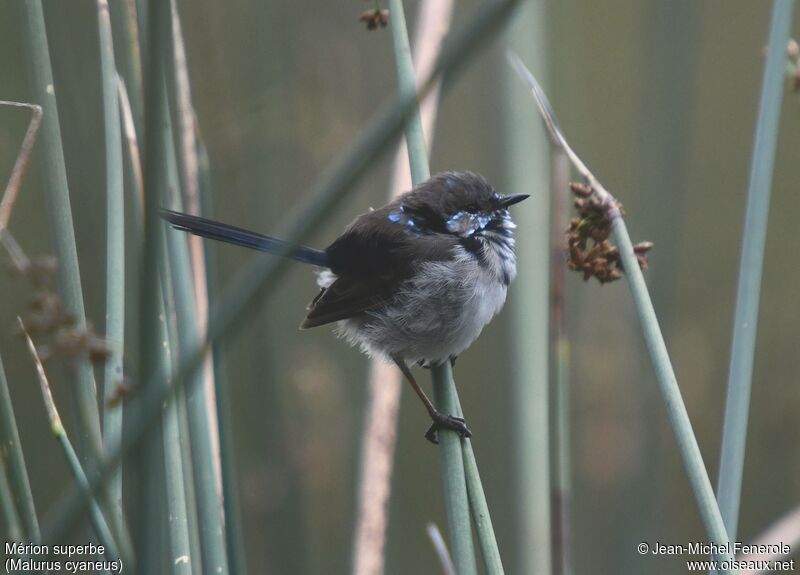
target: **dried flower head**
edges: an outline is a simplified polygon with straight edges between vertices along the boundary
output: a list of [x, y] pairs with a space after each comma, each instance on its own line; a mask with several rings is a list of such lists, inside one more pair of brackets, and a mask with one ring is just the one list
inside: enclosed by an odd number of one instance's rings
[[358, 20], [365, 23], [368, 30], [374, 30], [379, 27], [384, 28], [387, 26], [389, 17], [389, 10], [376, 8], [371, 10], [363, 11]]
[[95, 362], [103, 361], [109, 357], [111, 352], [106, 340], [96, 334], [91, 325], [87, 325], [83, 330], [76, 327], [64, 328], [57, 331], [53, 337], [53, 344], [55, 348], [66, 356], [71, 358], [88, 357], [90, 361]]
[[[109, 357], [111, 352], [105, 339], [96, 333], [90, 323], [83, 327], [79, 327], [74, 316], [67, 311], [60, 296], [54, 289], [54, 275], [58, 268], [58, 260], [53, 256], [47, 255], [25, 260], [25, 266], [15, 266], [15, 270], [28, 280], [32, 286], [32, 294], [28, 304], [29, 309], [23, 320], [27, 333], [38, 338], [37, 345], [40, 351], [40, 357], [45, 360], [55, 355], [60, 355], [69, 359], [87, 358], [94, 363], [105, 361]], [[24, 334], [18, 329], [20, 336]]]
[[[580, 217], [572, 218], [566, 231], [568, 240], [567, 263], [569, 269], [582, 273], [585, 282], [594, 277], [602, 284], [614, 282], [622, 277], [623, 267], [618, 248], [610, 242], [611, 220], [608, 216], [609, 206], [605, 204], [591, 186], [583, 183], [571, 183], [570, 188], [575, 196], [574, 206]], [[653, 242], [642, 242], [633, 247], [641, 269], [647, 270], [646, 254], [653, 246]], [[622, 205], [614, 200], [614, 205], [620, 213], [624, 213]]]

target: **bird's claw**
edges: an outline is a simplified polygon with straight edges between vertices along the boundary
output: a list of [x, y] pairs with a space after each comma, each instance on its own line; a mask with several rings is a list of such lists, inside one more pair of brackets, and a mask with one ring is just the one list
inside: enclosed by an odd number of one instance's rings
[[431, 415], [433, 422], [425, 434], [425, 438], [429, 441], [435, 444], [439, 444], [438, 437], [438, 431], [441, 429], [446, 429], [454, 431], [462, 438], [468, 438], [472, 436], [471, 432], [467, 427], [464, 419], [459, 417], [439, 413], [438, 411]]

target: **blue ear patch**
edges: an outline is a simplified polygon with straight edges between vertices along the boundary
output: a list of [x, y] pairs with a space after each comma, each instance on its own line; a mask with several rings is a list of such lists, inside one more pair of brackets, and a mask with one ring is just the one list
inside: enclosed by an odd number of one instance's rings
[[463, 211], [459, 211], [450, 218], [447, 222], [447, 229], [452, 233], [466, 237], [470, 237], [477, 232], [483, 230], [486, 226], [491, 221], [491, 217], [487, 215], [479, 215]]
[[399, 224], [405, 227], [407, 233], [412, 233], [418, 236], [421, 232], [414, 219], [405, 212], [405, 208], [402, 204], [398, 209], [394, 210], [388, 214], [387, 219], [393, 223]]

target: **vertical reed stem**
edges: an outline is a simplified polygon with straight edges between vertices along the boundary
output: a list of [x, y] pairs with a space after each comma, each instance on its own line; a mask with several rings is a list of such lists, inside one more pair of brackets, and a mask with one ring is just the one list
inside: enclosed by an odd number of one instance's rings
[[[442, 462], [446, 504], [452, 551], [457, 570], [460, 575], [469, 575], [477, 573], [468, 502], [461, 441], [456, 433], [443, 429], [439, 434], [440, 450]], [[409, 96], [417, 92], [402, 0], [390, 0], [390, 21], [393, 38], [400, 96]], [[419, 184], [431, 176], [418, 105], [406, 119], [405, 130], [413, 185]], [[438, 409], [444, 413], [461, 415], [457, 412], [457, 395], [449, 361], [432, 368], [434, 395]]]
[[[125, 219], [121, 127], [117, 89], [117, 79], [108, 2], [104, 0], [97, 0], [100, 47], [101, 83], [102, 92], [105, 136], [106, 198], [106, 312], [105, 336], [110, 346], [110, 354], [105, 363], [103, 390], [104, 405], [103, 414], [103, 445], [105, 453], [118, 449], [122, 438], [122, 406], [114, 404], [118, 386], [123, 383], [123, 356], [125, 325]], [[109, 518], [118, 525], [122, 525], [122, 476], [120, 467], [109, 480], [108, 495], [111, 499], [113, 516]]]
[[718, 499], [729, 537], [735, 541], [737, 533], [748, 419], [757, 331], [761, 280], [766, 240], [769, 204], [779, 125], [780, 112], [785, 82], [784, 75], [786, 52], [792, 22], [793, 0], [776, 0], [773, 5], [766, 64], [763, 78], [752, 158], [739, 273], [733, 335], [729, 367], [728, 388], [724, 421], [718, 489]]
[[[539, 123], [523, 92], [510, 89], [511, 78], [507, 77], [509, 90], [506, 122], [509, 151], [507, 155], [508, 193], [527, 193], [531, 196], [513, 215], [518, 227], [515, 234], [519, 263], [517, 277], [509, 291], [511, 368], [512, 436], [516, 510], [514, 519], [518, 532], [517, 559], [519, 572], [549, 575], [552, 570], [551, 464], [549, 370], [550, 356], [548, 322], [550, 315], [550, 208], [552, 200], [550, 192], [550, 148], [535, 127]], [[510, 36], [514, 44], [542, 77], [548, 76], [547, 2], [530, 2], [521, 8], [510, 29]]]
[[[353, 556], [353, 575], [382, 575], [384, 571], [384, 551], [388, 517], [402, 379], [402, 375], [396, 367], [377, 359], [371, 361], [365, 428], [362, 439], [358, 494], [358, 507]], [[421, 5], [415, 32], [414, 60], [416, 80], [418, 87], [425, 77], [429, 76], [448, 30], [454, 2], [450, 0], [425, 0]], [[412, 187], [407, 147], [404, 140], [398, 147], [393, 163], [389, 197], [393, 199]], [[437, 85], [420, 103], [423, 132], [429, 134], [426, 151], [429, 152], [438, 108], [440, 90]]]
[[[63, 152], [56, 95], [52, 72], [42, 4], [41, 0], [27, 0], [22, 3], [23, 23], [23, 36], [26, 46], [26, 54], [33, 102], [41, 105], [44, 113], [41, 131], [41, 150], [42, 184], [51, 232], [55, 242], [55, 251], [58, 261], [58, 281], [60, 293], [67, 312], [74, 316], [77, 329], [84, 329], [86, 325], [84, 305], [67, 178]], [[79, 419], [78, 436], [84, 462], [101, 451], [100, 419], [93, 371], [88, 359], [76, 359], [75, 374], [72, 380]]]

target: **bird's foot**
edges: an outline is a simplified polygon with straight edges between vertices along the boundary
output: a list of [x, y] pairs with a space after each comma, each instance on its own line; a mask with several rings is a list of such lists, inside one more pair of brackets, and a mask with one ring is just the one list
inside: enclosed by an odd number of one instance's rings
[[425, 434], [425, 438], [434, 444], [438, 444], [438, 431], [441, 429], [446, 429], [454, 431], [462, 438], [467, 438], [472, 436], [471, 432], [467, 427], [463, 418], [443, 414], [435, 410], [431, 415], [433, 422]]

